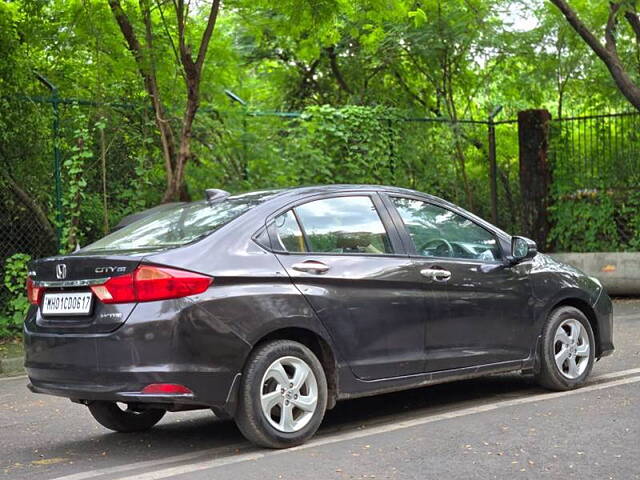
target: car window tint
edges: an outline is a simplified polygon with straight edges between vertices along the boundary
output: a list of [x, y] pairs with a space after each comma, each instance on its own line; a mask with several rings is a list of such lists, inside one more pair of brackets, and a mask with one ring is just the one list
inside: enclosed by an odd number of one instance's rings
[[429, 257], [441, 257], [466, 258], [490, 262], [499, 260], [502, 256], [496, 239], [490, 232], [468, 219], [447, 209], [414, 199], [393, 197], [392, 199], [413, 241], [419, 255]]
[[279, 249], [291, 252], [305, 252], [306, 250], [303, 235], [293, 212], [290, 210], [285, 213], [278, 216], [275, 220], [275, 224], [279, 246], [278, 244]]
[[354, 196], [352, 197], [339, 197], [314, 201], [298, 206], [295, 210], [305, 232], [310, 251], [314, 252], [343, 254], [344, 253], [355, 253], [376, 254], [393, 253], [387, 233], [370, 197], [366, 196]]

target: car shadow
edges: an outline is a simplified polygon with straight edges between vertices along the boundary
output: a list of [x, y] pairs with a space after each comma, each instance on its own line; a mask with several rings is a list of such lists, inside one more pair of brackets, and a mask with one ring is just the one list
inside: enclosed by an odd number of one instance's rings
[[[109, 432], [97, 424], [88, 424], [85, 437], [69, 441], [61, 440], [40, 450], [48, 458], [64, 458], [69, 461], [38, 469], [38, 472], [59, 475], [76, 472], [81, 468], [100, 469], [137, 462], [150, 461], [155, 462], [169, 457], [188, 456], [181, 461], [201, 461], [253, 450], [253, 446], [244, 439], [233, 421], [217, 419], [209, 410], [169, 414], [154, 428], [148, 432], [124, 434]], [[339, 431], [351, 431], [365, 425], [369, 427], [483, 404], [543, 391], [536, 386], [531, 378], [513, 374], [505, 374], [455, 382], [363, 398], [342, 401], [326, 414], [318, 435], [327, 435]], [[87, 422], [94, 421], [87, 415]]]
[[531, 377], [518, 374], [502, 374], [473, 379], [435, 385], [409, 390], [339, 402], [334, 409], [327, 412], [321, 431], [326, 430], [344, 429], [359, 424], [373, 425], [386, 423], [392, 420], [403, 420], [477, 405], [491, 403], [499, 399], [521, 396], [527, 392], [538, 393], [544, 391], [537, 386]]
[[[233, 421], [217, 419], [209, 410], [185, 413], [168, 414], [162, 422], [148, 432], [128, 434], [108, 433], [101, 426], [95, 426], [94, 435], [84, 439], [57, 443], [47, 452], [48, 456], [81, 456], [79, 463], [89, 460], [94, 468], [163, 458], [201, 453], [206, 460], [254, 449], [241, 435]], [[538, 392], [537, 388], [529, 378], [518, 375], [498, 375], [472, 380], [467, 380], [393, 393], [339, 402], [334, 409], [327, 412], [318, 435], [324, 435], [339, 431], [346, 431], [366, 425], [370, 426], [404, 420], [428, 414], [454, 410], [468, 406], [489, 403], [510, 397], [520, 396], [529, 391]]]

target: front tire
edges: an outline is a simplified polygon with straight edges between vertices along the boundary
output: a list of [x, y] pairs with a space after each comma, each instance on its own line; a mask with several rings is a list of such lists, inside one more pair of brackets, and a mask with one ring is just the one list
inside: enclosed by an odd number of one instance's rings
[[556, 391], [562, 391], [574, 389], [583, 385], [592, 370], [595, 358], [595, 339], [590, 323], [584, 313], [573, 307], [565, 306], [551, 312], [544, 326], [541, 339], [540, 358], [540, 369], [536, 376], [537, 382], [545, 388]]
[[300, 343], [288, 340], [276, 340], [258, 346], [251, 354], [244, 369], [240, 387], [238, 409], [235, 418], [236, 424], [246, 438], [257, 445], [269, 448], [286, 448], [304, 443], [316, 432], [323, 419], [327, 403], [327, 385], [325, 373], [319, 360], [310, 349]]
[[125, 433], [146, 431], [159, 422], [167, 411], [160, 409], [148, 409], [140, 412], [131, 410], [128, 408], [125, 410], [121, 409], [115, 402], [99, 401], [91, 402], [88, 407], [92, 415], [100, 424], [109, 429], [118, 432]]

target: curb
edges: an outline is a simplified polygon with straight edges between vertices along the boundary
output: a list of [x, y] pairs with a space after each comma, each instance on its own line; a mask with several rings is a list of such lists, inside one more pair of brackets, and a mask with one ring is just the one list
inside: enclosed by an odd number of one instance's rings
[[0, 359], [0, 377], [8, 377], [21, 375], [25, 375], [24, 362], [24, 357], [17, 357], [2, 359]]

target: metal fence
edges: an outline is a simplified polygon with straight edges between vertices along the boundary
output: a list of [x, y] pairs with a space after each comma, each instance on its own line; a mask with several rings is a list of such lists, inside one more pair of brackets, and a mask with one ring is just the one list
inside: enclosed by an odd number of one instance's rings
[[550, 156], [553, 179], [552, 187], [554, 222], [567, 228], [556, 228], [552, 240], [558, 249], [578, 251], [600, 249], [618, 251], [639, 250], [640, 240], [640, 112], [628, 112], [552, 119], [550, 133]]
[[612, 189], [621, 190], [638, 187], [638, 178], [636, 172], [640, 173], [640, 114], [636, 112], [560, 118], [552, 120], [551, 134], [552, 138], [551, 156], [554, 170], [554, 180], [558, 186], [567, 192], [589, 189]]
[[100, 122], [104, 122], [105, 144], [110, 159], [107, 174], [111, 198], [108, 207], [111, 218], [115, 219], [133, 209], [144, 207], [144, 203], [134, 198], [117, 199], [117, 189], [138, 177], [136, 171], [140, 166], [133, 154], [141, 146], [135, 144], [135, 137], [132, 132], [146, 129], [146, 110], [122, 104], [110, 104], [58, 97], [54, 95], [49, 97], [25, 96], [0, 99], [0, 115], [5, 122], [4, 134], [0, 141], [0, 273], [0, 315], [6, 314], [6, 305], [10, 294], [4, 286], [5, 266], [14, 254], [26, 254], [34, 258], [56, 254], [60, 249], [60, 239], [65, 218], [65, 193], [67, 189], [64, 164], [72, 155], [78, 141], [78, 129], [92, 127], [97, 140], [90, 148], [93, 154], [85, 160], [82, 179], [86, 184], [81, 212], [83, 222], [96, 237], [104, 232], [104, 210], [99, 138], [94, 127]]

